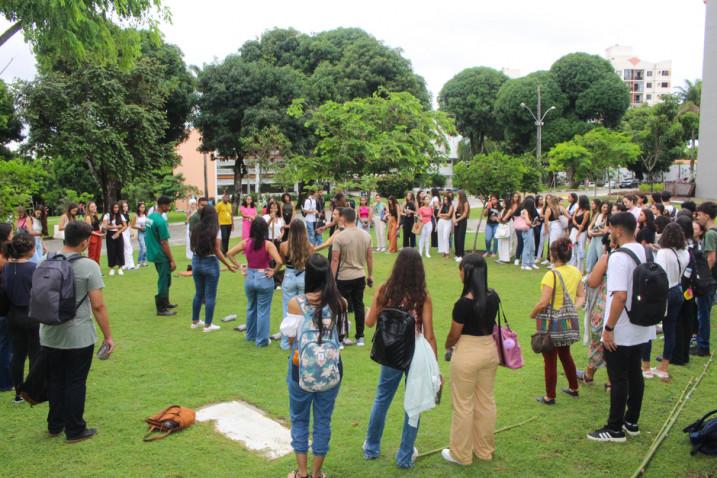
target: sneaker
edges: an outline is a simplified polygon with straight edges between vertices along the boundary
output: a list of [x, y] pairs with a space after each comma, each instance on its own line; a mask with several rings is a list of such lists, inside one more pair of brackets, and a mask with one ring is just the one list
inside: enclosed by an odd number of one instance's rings
[[351, 339], [347, 338], [345, 338], [342, 342], [343, 345], [346, 346], [350, 346], [354, 345], [354, 343]]
[[199, 328], [204, 327], [204, 323], [200, 321], [196, 322], [192, 322], [191, 327], [191, 329], [195, 329]]
[[462, 262], [462, 258], [460, 257], [455, 257], [455, 261], [458, 263]]
[[203, 330], [203, 332], [210, 332], [215, 331], [220, 329], [221, 327], [215, 324], [210, 324], [209, 326], [205, 326]]
[[441, 455], [443, 459], [451, 463], [463, 466], [465, 466], [457, 460], [451, 455], [450, 450], [451, 449], [446, 448], [441, 451]]
[[429, 259], [431, 258], [430, 254], [427, 253], [425, 257]]
[[12, 402], [15, 405], [19, 405], [25, 402], [23, 398], [19, 395], [16, 395]]
[[520, 259], [515, 259], [514, 264], [515, 265], [517, 266], [520, 265]]
[[640, 435], [640, 432], [638, 424], [634, 424], [627, 422], [626, 421], [623, 425], [623, 431], [629, 436], [635, 437]]
[[643, 378], [647, 379], [651, 379], [654, 378], [655, 375], [652, 370], [642, 370], [642, 372]]
[[276, 333], [272, 335], [271, 334], [270, 339], [275, 340], [280, 340], [281, 338], [281, 333]]
[[625, 433], [621, 430], [617, 431], [612, 430], [606, 427], [602, 428], [588, 434], [587, 435], [587, 439], [594, 441], [606, 442], [610, 442], [621, 443], [626, 442], [626, 437]]
[[115, 274], [115, 269], [110, 269], [109, 274], [109, 276], [114, 276]]
[[547, 260], [543, 260], [541, 263], [541, 265], [546, 265], [550, 264], [550, 261], [546, 259]]
[[540, 268], [537, 264], [533, 264], [532, 267], [532, 269], [537, 270], [541, 269]]
[[414, 447], [411, 459], [412, 463], [415, 463], [419, 455], [418, 449]]
[[356, 346], [359, 347], [363, 347], [365, 344], [364, 338], [359, 338], [356, 342]]
[[124, 274], [123, 270], [122, 269], [118, 269], [118, 274], [119, 276], [123, 276]]
[[527, 266], [521, 266], [521, 270], [526, 271], [530, 271], [533, 269]]

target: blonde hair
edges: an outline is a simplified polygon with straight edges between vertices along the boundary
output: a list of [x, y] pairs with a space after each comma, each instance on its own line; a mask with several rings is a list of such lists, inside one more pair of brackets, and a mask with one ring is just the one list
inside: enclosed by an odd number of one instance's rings
[[296, 218], [292, 220], [289, 227], [287, 258], [287, 262], [291, 263], [295, 269], [301, 271], [305, 269], [306, 263], [313, 252], [311, 246], [308, 241], [308, 237], [305, 225], [301, 219]]

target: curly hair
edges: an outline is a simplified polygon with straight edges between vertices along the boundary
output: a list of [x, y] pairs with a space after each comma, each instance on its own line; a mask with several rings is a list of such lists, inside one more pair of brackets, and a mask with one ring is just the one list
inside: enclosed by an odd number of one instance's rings
[[683, 249], [686, 247], [686, 238], [681, 226], [676, 223], [669, 223], [664, 229], [659, 241], [660, 247], [664, 249], [668, 248]]
[[7, 242], [3, 245], [3, 255], [8, 258], [19, 259], [32, 255], [31, 252], [34, 253], [35, 247], [35, 243], [34, 238], [25, 232], [22, 232], [15, 235], [11, 241]]
[[551, 244], [549, 249], [551, 258], [555, 262], [559, 261], [565, 264], [569, 262], [572, 256], [572, 251], [573, 245], [569, 238], [563, 237], [556, 240]]
[[413, 248], [404, 248], [399, 252], [388, 281], [381, 287], [377, 303], [379, 308], [398, 308], [408, 311], [415, 311], [417, 324], [422, 328], [422, 309], [427, 297], [427, 289], [425, 279], [425, 272], [422, 260], [417, 250]]

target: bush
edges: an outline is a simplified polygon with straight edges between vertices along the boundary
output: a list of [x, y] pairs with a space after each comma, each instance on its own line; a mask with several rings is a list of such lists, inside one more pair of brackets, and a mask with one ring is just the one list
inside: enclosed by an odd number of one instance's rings
[[660, 192], [664, 190], [664, 183], [641, 183], [639, 187], [640, 192], [644, 193], [655, 192]]

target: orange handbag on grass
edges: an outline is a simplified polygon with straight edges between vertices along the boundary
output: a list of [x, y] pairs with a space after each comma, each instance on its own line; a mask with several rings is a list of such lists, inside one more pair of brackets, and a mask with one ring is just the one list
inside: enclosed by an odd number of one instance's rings
[[149, 425], [149, 429], [143, 441], [155, 441], [166, 437], [172, 433], [177, 432], [189, 427], [195, 423], [196, 415], [194, 410], [176, 405], [172, 405], [158, 413], [146, 419], [145, 422]]

